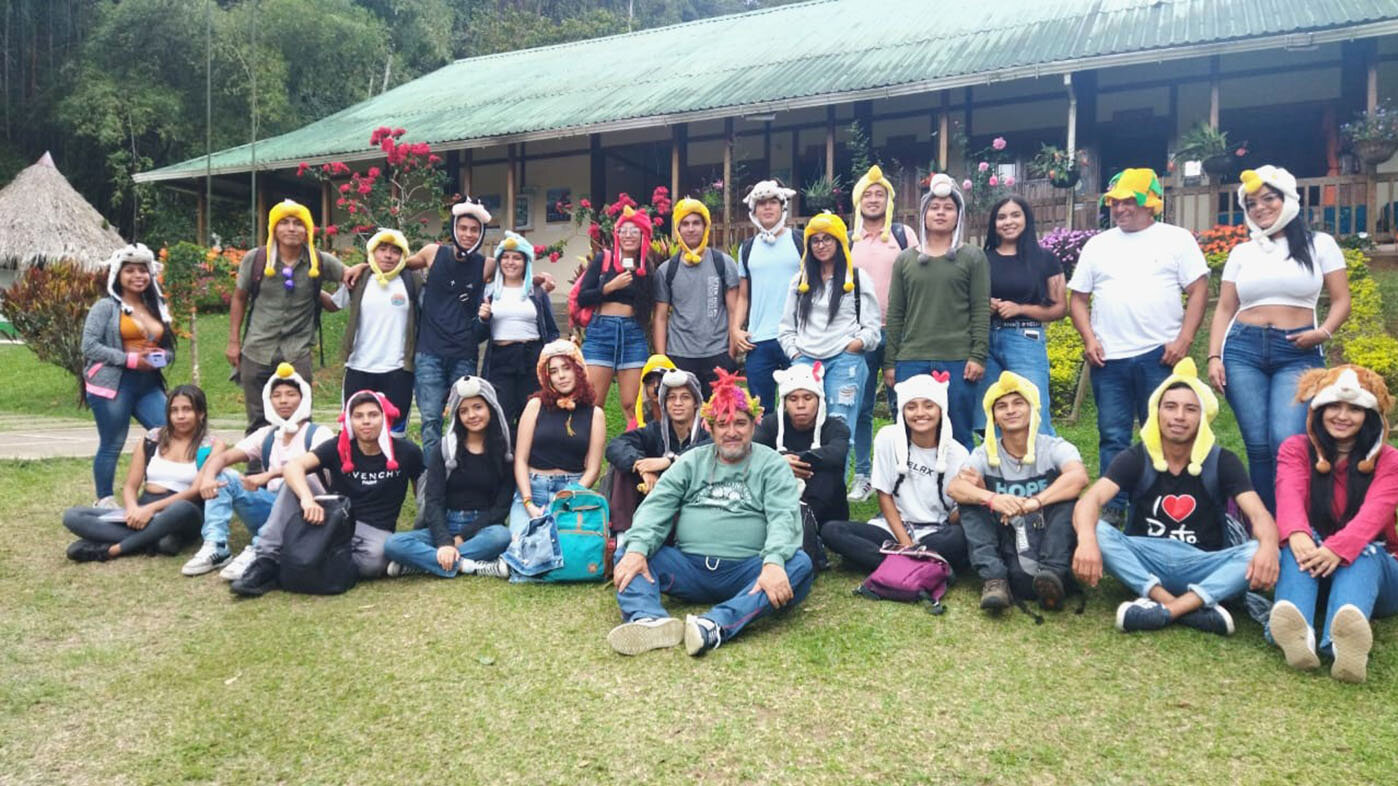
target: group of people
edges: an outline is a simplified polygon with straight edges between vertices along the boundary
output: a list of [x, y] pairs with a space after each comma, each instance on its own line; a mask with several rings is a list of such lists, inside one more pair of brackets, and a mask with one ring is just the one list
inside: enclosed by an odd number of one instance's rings
[[[111, 258], [108, 295], [93, 307], [84, 330], [87, 388], [102, 439], [94, 467], [98, 504], [66, 512], [73, 560], [98, 561], [203, 543], [182, 569], [190, 576], [220, 569], [236, 593], [253, 596], [275, 588], [287, 522], [324, 520], [323, 493], [346, 497], [354, 523], [353, 558], [360, 577], [475, 574], [525, 580], [506, 555], [565, 488], [603, 485], [617, 538], [614, 577], [623, 619], [607, 640], [626, 655], [682, 643], [697, 656], [731, 639], [750, 622], [802, 601], [831, 550], [858, 571], [873, 572], [890, 552], [921, 546], [982, 580], [981, 607], [991, 614], [1030, 600], [1051, 611], [1107, 572], [1139, 596], [1116, 609], [1121, 631], [1155, 630], [1176, 623], [1227, 636], [1235, 626], [1225, 602], [1243, 599], [1293, 666], [1312, 669], [1328, 654], [1336, 678], [1362, 681], [1372, 640], [1368, 619], [1398, 612], [1398, 461], [1386, 441], [1389, 395], [1380, 375], [1356, 366], [1326, 369], [1320, 346], [1349, 316], [1345, 263], [1334, 240], [1300, 222], [1295, 177], [1271, 165], [1244, 173], [1237, 193], [1251, 234], [1225, 265], [1202, 377], [1188, 353], [1205, 314], [1208, 268], [1191, 233], [1159, 221], [1164, 192], [1151, 169], [1125, 169], [1102, 196], [1116, 226], [1089, 240], [1071, 277], [1039, 246], [1029, 203], [1011, 196], [992, 207], [983, 249], [964, 242], [967, 204], [955, 180], [933, 174], [919, 204], [917, 229], [895, 222], [893, 186], [876, 165], [855, 184], [852, 229], [831, 212], [791, 226], [791, 190], [773, 179], [757, 183], [745, 198], [756, 232], [733, 259], [709, 243], [712, 220], [702, 202], [683, 198], [673, 208], [674, 256], [650, 259], [652, 217], [628, 207], [618, 215], [611, 243], [587, 264], [575, 300], [589, 315], [581, 346], [559, 337], [550, 306], [551, 277], [533, 273], [533, 245], [508, 231], [489, 258], [480, 251], [490, 213], [469, 198], [451, 208], [450, 240], [412, 251], [400, 233], [382, 229], [366, 242], [367, 263], [349, 268], [316, 247], [310, 211], [288, 199], [271, 210], [267, 243], [243, 259], [231, 311], [228, 353], [245, 393], [249, 433], [232, 447], [209, 437], [203, 392], [187, 384], [166, 392], [162, 372], [176, 348], [153, 254], [136, 244]], [[1098, 415], [1100, 480], [1091, 482], [1078, 448], [1053, 431], [1046, 325], [1068, 314], [1083, 338]], [[322, 309], [349, 308], [339, 433], [311, 422], [311, 352]], [[1248, 466], [1213, 439], [1218, 388], [1229, 398], [1244, 438]], [[117, 501], [111, 492], [116, 463], [132, 415], [148, 429]], [[608, 442], [604, 401], [615, 377], [627, 430]], [[660, 593], [714, 607], [682, 621], [667, 616]], [[420, 501], [415, 529], [397, 532], [397, 519], [411, 483]], [[873, 410], [881, 381], [894, 422], [873, 433]], [[867, 522], [851, 520], [849, 503], [877, 495], [878, 514]], [[236, 558], [228, 547], [235, 512], [252, 539]], [[421, 448], [405, 435], [413, 399], [422, 420]], [[1330, 299], [1324, 322], [1314, 310], [1323, 290]]]

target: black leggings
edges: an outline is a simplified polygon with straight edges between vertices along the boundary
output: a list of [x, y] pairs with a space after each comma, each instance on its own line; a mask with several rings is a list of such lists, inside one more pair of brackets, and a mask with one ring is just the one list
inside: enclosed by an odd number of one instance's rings
[[[62, 521], [64, 526], [80, 538], [106, 544], [118, 543], [123, 556], [141, 553], [158, 548], [170, 554], [175, 554], [185, 545], [199, 536], [203, 520], [203, 506], [187, 500], [179, 500], [169, 505], [153, 516], [143, 529], [138, 530], [128, 527], [124, 522], [104, 520], [104, 517], [121, 511], [113, 508], [72, 507], [64, 512]], [[143, 493], [137, 502], [143, 505], [169, 496]]]
[[[885, 555], [879, 551], [885, 541], [893, 540], [893, 536], [886, 530], [873, 524], [848, 521], [829, 521], [821, 528], [821, 535], [827, 547], [841, 555], [848, 564], [864, 572], [871, 572], [879, 566]], [[967, 543], [960, 525], [945, 525], [922, 537], [917, 542], [941, 554], [958, 572], [967, 566]]]
[[538, 390], [537, 362], [542, 345], [539, 341], [526, 341], [502, 345], [493, 343], [489, 350], [489, 358], [484, 377], [495, 387], [499, 402], [512, 430], [516, 428], [520, 415], [530, 396]]

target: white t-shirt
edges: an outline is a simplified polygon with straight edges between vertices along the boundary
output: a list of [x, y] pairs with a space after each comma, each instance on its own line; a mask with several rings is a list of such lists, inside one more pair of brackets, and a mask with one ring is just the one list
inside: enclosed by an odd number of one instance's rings
[[[280, 434], [274, 439], [269, 456], [263, 471], [279, 469], [289, 462], [298, 458], [306, 453], [306, 430], [312, 426], [310, 420], [302, 423], [300, 429], [289, 438]], [[249, 458], [257, 457], [260, 462], [262, 448], [268, 432], [278, 427], [267, 425], [255, 431], [238, 442], [235, 447], [246, 454]], [[335, 431], [326, 426], [317, 424], [311, 438], [311, 449], [335, 437]], [[265, 487], [270, 491], [278, 491], [283, 485], [281, 478], [273, 478]]]
[[385, 288], [373, 276], [368, 276], [360, 304], [354, 347], [346, 363], [348, 367], [367, 373], [383, 373], [403, 368], [405, 335], [410, 310], [406, 286], [400, 277], [393, 278]]
[[1250, 240], [1233, 248], [1223, 269], [1222, 280], [1235, 283], [1239, 300], [1239, 311], [1266, 305], [1280, 305], [1314, 309], [1323, 286], [1323, 277], [1328, 273], [1346, 268], [1343, 253], [1330, 235], [1315, 232], [1312, 253], [1312, 268], [1308, 270], [1290, 256], [1289, 245], [1285, 237], [1275, 237], [1272, 249], [1266, 252], [1258, 242]]
[[1176, 339], [1183, 322], [1182, 290], [1208, 273], [1207, 263], [1192, 233], [1182, 228], [1158, 222], [1145, 229], [1131, 234], [1116, 228], [1095, 235], [1084, 246], [1068, 287], [1072, 291], [1091, 295], [1091, 325], [1109, 360], [1133, 357], [1154, 349]]
[[540, 339], [538, 327], [536, 306], [531, 299], [524, 297], [524, 287], [503, 287], [500, 295], [491, 300], [491, 315], [490, 324], [492, 341], [531, 341]]
[[[946, 469], [939, 487], [936, 469], [938, 451], [909, 444], [909, 470], [900, 487], [894, 501], [909, 535], [915, 541], [947, 522], [955, 504], [946, 493], [946, 486], [956, 475], [969, 456], [966, 450], [959, 442], [951, 441]], [[871, 483], [877, 491], [892, 494], [899, 477], [895, 456], [895, 445], [900, 427], [897, 423], [882, 427], [874, 439]], [[892, 531], [882, 515], [872, 518], [868, 523]]]

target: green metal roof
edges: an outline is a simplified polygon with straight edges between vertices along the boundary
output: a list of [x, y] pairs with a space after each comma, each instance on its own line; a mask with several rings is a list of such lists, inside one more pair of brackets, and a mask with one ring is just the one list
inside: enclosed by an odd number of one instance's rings
[[[1398, 0], [989, 0], [982, 2], [934, 2], [930, 0], [821, 0], [607, 37], [461, 60], [289, 133], [257, 142], [257, 169], [276, 169], [334, 159], [367, 159], [380, 155], [367, 144], [372, 129], [382, 125], [408, 128], [407, 140], [432, 142], [436, 149], [469, 148], [908, 94], [1060, 72], [1286, 45], [1306, 45], [1398, 33]], [[252, 153], [246, 145], [214, 153], [211, 163], [215, 175], [249, 171]], [[135, 176], [141, 182], [203, 176], [204, 156]]]

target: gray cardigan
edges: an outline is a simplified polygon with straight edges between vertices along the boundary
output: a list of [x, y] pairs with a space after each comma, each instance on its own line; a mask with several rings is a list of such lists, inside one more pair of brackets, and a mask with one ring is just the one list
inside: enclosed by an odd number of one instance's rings
[[[127, 369], [127, 357], [120, 334], [120, 324], [121, 310], [119, 302], [113, 297], [104, 297], [93, 305], [86, 318], [82, 335], [81, 350], [85, 361], [84, 380], [85, 390], [92, 395], [108, 399], [115, 398], [123, 375], [135, 369]], [[160, 345], [174, 358], [169, 325]], [[157, 371], [145, 373], [161, 374]]]

